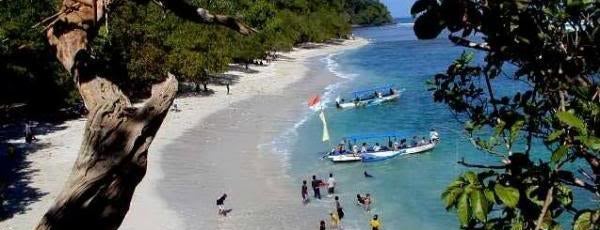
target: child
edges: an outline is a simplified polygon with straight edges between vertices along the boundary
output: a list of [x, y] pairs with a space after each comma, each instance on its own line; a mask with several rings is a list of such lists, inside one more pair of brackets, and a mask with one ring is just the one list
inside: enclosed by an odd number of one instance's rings
[[305, 180], [303, 180], [303, 184], [301, 188], [301, 192], [303, 203], [305, 203], [305, 205], [308, 201], [309, 203], [308, 192], [307, 181]]

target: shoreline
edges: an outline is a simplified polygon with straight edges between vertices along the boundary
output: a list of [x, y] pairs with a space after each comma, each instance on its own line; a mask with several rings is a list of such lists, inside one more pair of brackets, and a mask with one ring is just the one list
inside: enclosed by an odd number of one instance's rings
[[[209, 125], [216, 128], [230, 124], [215, 120], [216, 124], [207, 124], [207, 120], [219, 118], [219, 114], [232, 113], [249, 117], [254, 114], [244, 114], [247, 108], [235, 109], [246, 102], [271, 97], [275, 98], [293, 91], [294, 87], [313, 78], [307, 76], [311, 69], [306, 65], [310, 59], [320, 56], [360, 47], [369, 43], [366, 39], [358, 38], [354, 40], [346, 40], [341, 44], [318, 44], [319, 48], [297, 49], [288, 53], [281, 53], [281, 58], [266, 66], [252, 66], [256, 71], [247, 72], [231, 71], [226, 73], [239, 76], [239, 82], [230, 86], [232, 95], [226, 95], [225, 86], [210, 85], [210, 89], [214, 90], [214, 94], [206, 97], [202, 96], [178, 98], [174, 101], [183, 112], [169, 112], [152, 145], [148, 157], [148, 172], [138, 187], [132, 201], [130, 210], [120, 229], [184, 229], [189, 226], [181, 215], [181, 210], [174, 210], [161, 194], [160, 188], [166, 180], [175, 181], [179, 179], [165, 178], [166, 174], [162, 168], [168, 163], [165, 156], [173, 153], [168, 151], [175, 141], [183, 139], [187, 136], [193, 137], [198, 134], [188, 132], [196, 127], [205, 127]], [[28, 185], [41, 195], [27, 204], [24, 211], [15, 213], [13, 217], [0, 222], [0, 229], [30, 229], [34, 227], [45, 212], [50, 206], [61, 189], [77, 156], [86, 119], [79, 119], [65, 122], [58, 127], [58, 131], [43, 135], [37, 135], [43, 148], [28, 152], [24, 160], [28, 165]], [[209, 194], [199, 190], [197, 195], [211, 201], [203, 206], [209, 207], [211, 213], [201, 216], [200, 219], [216, 217], [214, 201], [219, 194]], [[286, 186], [282, 181], [289, 180], [276, 174], [259, 178], [274, 189], [281, 185]], [[231, 229], [227, 226], [234, 226], [236, 212], [243, 212], [234, 208], [231, 218], [218, 225], [218, 229]], [[271, 162], [262, 166], [274, 172], [281, 172], [283, 165], [278, 161], [274, 166]], [[303, 102], [307, 99], [292, 93], [291, 98]], [[301, 108], [299, 104], [290, 103], [287, 112], [294, 111], [292, 107]], [[255, 156], [255, 161], [264, 163], [265, 157]], [[283, 194], [293, 192], [292, 198], [298, 196], [296, 191], [284, 190]], [[303, 218], [296, 218], [292, 223], [301, 223]], [[281, 197], [273, 200], [284, 202]], [[228, 168], [228, 165], [220, 165], [221, 168]], [[212, 143], [208, 146], [220, 147]], [[289, 212], [286, 216], [295, 215]], [[231, 203], [236, 200], [232, 196]], [[272, 135], [280, 134], [273, 131]], [[175, 168], [180, 165], [170, 165]], [[309, 225], [314, 227], [316, 222]], [[244, 154], [239, 152], [231, 154]]]

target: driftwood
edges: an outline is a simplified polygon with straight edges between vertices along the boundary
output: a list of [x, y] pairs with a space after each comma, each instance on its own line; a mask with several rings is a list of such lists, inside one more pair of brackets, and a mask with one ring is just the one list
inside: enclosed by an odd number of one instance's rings
[[[98, 32], [98, 26], [112, 0], [64, 0], [60, 11], [50, 19], [44, 21], [49, 44], [53, 47], [58, 59], [71, 74], [89, 112], [79, 154], [71, 173], [62, 191], [51, 208], [43, 216], [36, 229], [117, 229], [122, 222], [129, 208], [131, 199], [135, 189], [144, 176], [146, 171], [148, 148], [161, 125], [176, 95], [178, 82], [170, 73], [163, 82], [153, 85], [151, 97], [139, 106], [133, 106], [129, 99], [108, 76], [101, 76], [106, 71], [100, 71], [99, 66], [91, 55], [88, 44]], [[167, 8], [174, 7], [173, 12], [185, 18], [202, 23], [222, 24], [244, 34], [250, 34], [253, 30], [229, 16], [214, 15], [201, 8], [189, 10], [183, 8], [192, 7], [181, 0], [158, 2]]]

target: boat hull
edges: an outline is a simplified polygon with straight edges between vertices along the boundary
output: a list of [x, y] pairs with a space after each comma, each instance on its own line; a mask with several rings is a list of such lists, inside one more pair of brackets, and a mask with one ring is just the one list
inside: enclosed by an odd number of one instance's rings
[[361, 156], [356, 154], [343, 154], [341, 155], [332, 155], [328, 156], [329, 159], [334, 162], [339, 163], [350, 162], [354, 162], [361, 161]]
[[335, 163], [355, 162], [359, 161], [366, 162], [375, 162], [385, 160], [401, 155], [417, 154], [429, 151], [435, 148], [438, 142], [434, 142], [423, 145], [404, 149], [374, 152], [370, 152], [359, 154], [350, 154], [330, 155], [326, 157]]

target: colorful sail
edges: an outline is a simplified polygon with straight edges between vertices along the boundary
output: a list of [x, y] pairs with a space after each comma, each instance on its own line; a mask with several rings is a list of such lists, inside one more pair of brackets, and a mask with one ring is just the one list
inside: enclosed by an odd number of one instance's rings
[[322, 141], [324, 142], [329, 141], [329, 134], [327, 126], [327, 124], [324, 113], [322, 110], [319, 115], [320, 118], [323, 124], [323, 132]]

